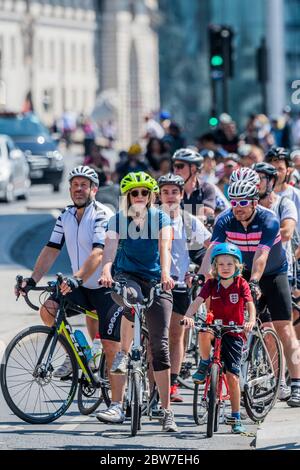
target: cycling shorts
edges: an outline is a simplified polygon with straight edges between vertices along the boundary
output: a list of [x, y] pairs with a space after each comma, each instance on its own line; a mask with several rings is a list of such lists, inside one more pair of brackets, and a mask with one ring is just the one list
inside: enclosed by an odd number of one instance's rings
[[234, 336], [229, 334], [225, 334], [222, 336], [221, 351], [221, 360], [224, 362], [225, 370], [237, 376], [240, 376], [242, 355], [243, 339], [239, 336]]
[[[291, 300], [291, 295], [287, 273], [281, 273], [272, 275], [263, 276], [259, 282], [259, 285], [262, 292], [262, 296], [259, 300], [257, 309], [259, 314], [263, 311], [262, 317], [259, 318], [264, 322], [271, 321], [291, 320], [292, 305]], [[250, 273], [248, 272], [242, 274], [246, 280], [250, 280]], [[266, 309], [267, 309], [270, 315], [267, 315]]]
[[174, 312], [183, 316], [184, 316], [190, 304], [190, 301], [188, 293], [186, 290], [176, 290], [176, 288], [172, 290], [173, 298], [173, 312]]
[[[110, 294], [110, 289], [104, 288], [94, 289], [90, 289], [80, 286], [80, 287], [66, 295], [65, 298], [74, 304], [88, 310], [97, 312], [99, 320], [99, 332], [101, 339], [109, 340], [119, 342], [120, 340], [120, 328], [122, 313], [122, 309], [117, 305], [113, 301]], [[80, 312], [75, 309], [69, 308], [67, 306], [66, 313], [68, 318], [80, 314]], [[53, 301], [58, 302], [56, 294], [52, 294], [48, 299]]]

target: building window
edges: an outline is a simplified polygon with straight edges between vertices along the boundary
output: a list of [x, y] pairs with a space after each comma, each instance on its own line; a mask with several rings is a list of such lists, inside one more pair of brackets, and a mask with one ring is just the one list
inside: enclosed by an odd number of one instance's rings
[[71, 46], [71, 67], [73, 72], [76, 72], [77, 67], [76, 54], [76, 44], [72, 43]]
[[11, 68], [15, 68], [16, 64], [16, 38], [13, 36], [12, 36], [10, 41], [11, 43], [10, 60], [11, 58]]
[[82, 47], [82, 72], [84, 73], [86, 72], [87, 64], [87, 49], [85, 44], [83, 44]]
[[41, 40], [40, 39], [38, 45], [38, 49], [39, 65], [42, 70], [44, 67], [44, 42]]
[[55, 45], [53, 40], [51, 40], [49, 46], [49, 67], [52, 71], [55, 67]]
[[60, 44], [60, 56], [61, 68], [61, 72], [64, 73], [65, 71], [65, 43], [62, 41]]

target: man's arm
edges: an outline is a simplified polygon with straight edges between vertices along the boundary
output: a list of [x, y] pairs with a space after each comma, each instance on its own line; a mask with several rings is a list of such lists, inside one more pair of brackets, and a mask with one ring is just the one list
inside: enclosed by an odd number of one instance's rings
[[173, 229], [169, 226], [163, 226], [159, 232], [159, 249], [161, 269], [161, 282], [165, 285], [162, 287], [166, 290], [172, 289], [174, 287], [174, 283], [170, 276], [171, 264], [171, 253], [173, 233]]
[[99, 247], [95, 247], [92, 251], [90, 255], [85, 262], [81, 267], [75, 274], [74, 272], [74, 277], [78, 278], [85, 282], [89, 279], [99, 266], [102, 260], [103, 254], [103, 248]]
[[258, 249], [255, 254], [254, 257], [252, 267], [251, 276], [250, 281], [253, 280], [259, 281], [261, 278], [264, 272], [269, 254], [269, 251], [264, 249]]
[[291, 240], [292, 237], [296, 226], [296, 222], [294, 219], [288, 218], [282, 221], [280, 225], [280, 231], [282, 242], [286, 242], [290, 240]]
[[31, 276], [37, 284], [39, 282], [42, 277], [46, 274], [54, 263], [60, 252], [60, 250], [56, 248], [47, 246], [45, 246], [42, 250], [36, 262], [33, 272]]

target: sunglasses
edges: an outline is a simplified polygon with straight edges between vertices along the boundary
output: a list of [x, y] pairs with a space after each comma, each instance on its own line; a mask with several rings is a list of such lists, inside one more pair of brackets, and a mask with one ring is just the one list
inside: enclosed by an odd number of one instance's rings
[[173, 166], [175, 169], [181, 170], [185, 168], [186, 164], [184, 163], [174, 163]]
[[242, 207], [246, 207], [250, 205], [252, 202], [252, 200], [238, 200], [240, 201], [235, 200], [231, 200], [230, 202], [232, 207], [236, 207], [238, 206]]
[[145, 197], [149, 195], [149, 190], [144, 189], [142, 190], [132, 190], [130, 193], [131, 196], [134, 197], [134, 198], [139, 196], [140, 194], [143, 197]]

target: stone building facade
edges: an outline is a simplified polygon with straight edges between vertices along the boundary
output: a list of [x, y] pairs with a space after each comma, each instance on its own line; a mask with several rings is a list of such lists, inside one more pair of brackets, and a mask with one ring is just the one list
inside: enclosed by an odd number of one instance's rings
[[110, 90], [115, 94], [117, 103], [115, 113], [119, 145], [123, 147], [138, 139], [142, 132], [144, 114], [159, 107], [158, 50], [157, 32], [155, 28], [157, 4], [155, 0], [0, 0], [0, 103], [12, 110], [21, 110], [27, 92], [31, 91], [35, 111], [48, 124], [61, 115], [64, 110], [88, 114], [92, 112], [95, 105], [96, 97]]

